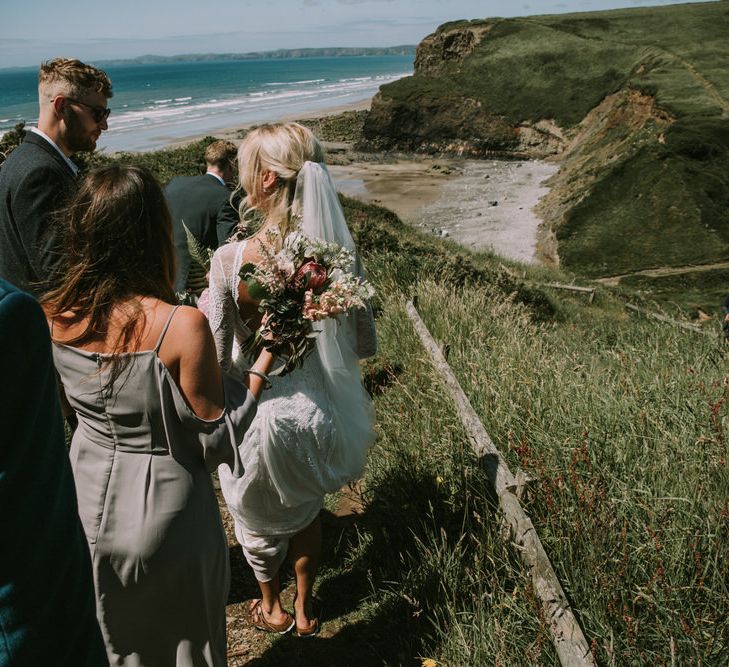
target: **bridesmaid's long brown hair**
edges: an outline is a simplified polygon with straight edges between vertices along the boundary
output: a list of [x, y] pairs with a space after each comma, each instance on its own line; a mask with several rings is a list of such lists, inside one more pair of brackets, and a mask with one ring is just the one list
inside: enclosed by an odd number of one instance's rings
[[117, 306], [125, 305], [120, 331], [112, 345], [111, 355], [139, 350], [144, 314], [140, 304], [134, 302], [134, 297], [154, 297], [171, 304], [176, 302], [173, 285], [175, 264], [171, 219], [162, 190], [153, 175], [143, 168], [115, 165], [94, 170], [85, 177], [78, 192], [59, 220], [63, 230], [62, 265], [55, 281], [56, 286], [43, 297], [43, 307], [50, 319], [69, 312], [73, 313], [72, 322], [87, 320], [83, 331], [74, 338], [65, 342], [72, 345], [82, 345], [87, 342], [107, 338], [112, 314]]

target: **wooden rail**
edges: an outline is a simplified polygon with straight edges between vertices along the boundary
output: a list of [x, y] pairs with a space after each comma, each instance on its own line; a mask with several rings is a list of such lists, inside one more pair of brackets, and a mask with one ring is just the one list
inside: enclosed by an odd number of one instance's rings
[[630, 303], [626, 303], [625, 305], [627, 309], [641, 314], [652, 319], [663, 322], [691, 331], [707, 335], [714, 335], [713, 333], [705, 330], [699, 326], [694, 324], [673, 319], [667, 316], [647, 310]]
[[510, 528], [512, 540], [530, 571], [535, 591], [541, 602], [545, 617], [549, 624], [553, 644], [563, 667], [595, 666], [589, 645], [569, 603], [531, 521], [523, 509], [516, 495], [517, 482], [478, 417], [435, 341], [424, 324], [412, 302], [407, 302], [406, 310], [423, 345], [430, 355], [434, 365], [443, 378], [457, 407], [458, 413], [471, 441], [473, 448], [482, 461], [492, 487], [498, 498], [501, 511]]
[[592, 303], [594, 299], [595, 295], [595, 289], [591, 287], [585, 287], [573, 285], [567, 285], [559, 283], [544, 283], [543, 286], [546, 287], [577, 292], [588, 294], [590, 303]]

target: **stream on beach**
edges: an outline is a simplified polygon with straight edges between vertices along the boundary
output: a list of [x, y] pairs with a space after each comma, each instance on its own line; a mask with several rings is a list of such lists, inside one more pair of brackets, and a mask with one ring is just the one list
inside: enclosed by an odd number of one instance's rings
[[526, 263], [534, 263], [538, 228], [541, 221], [532, 209], [550, 189], [543, 183], [559, 169], [556, 164], [537, 160], [521, 161], [417, 158], [413, 160], [399, 160], [392, 163], [354, 163], [330, 168], [338, 190], [346, 195], [391, 209], [403, 220], [442, 237], [447, 237], [473, 250], [489, 250], [506, 258]]

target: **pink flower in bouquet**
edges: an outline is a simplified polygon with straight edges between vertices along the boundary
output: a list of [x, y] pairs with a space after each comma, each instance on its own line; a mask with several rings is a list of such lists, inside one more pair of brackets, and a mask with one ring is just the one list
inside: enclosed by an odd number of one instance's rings
[[308, 272], [309, 278], [306, 284], [307, 289], [315, 292], [320, 289], [325, 285], [328, 278], [327, 269], [323, 266], [314, 260], [308, 260], [303, 263], [296, 272], [295, 279], [299, 282], [303, 284]]

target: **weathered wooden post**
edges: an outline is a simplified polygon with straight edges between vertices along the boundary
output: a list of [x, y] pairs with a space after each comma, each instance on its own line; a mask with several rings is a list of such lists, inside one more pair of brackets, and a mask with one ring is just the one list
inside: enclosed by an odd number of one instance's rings
[[510, 528], [512, 539], [530, 572], [535, 591], [541, 602], [545, 617], [549, 624], [553, 644], [563, 667], [579, 667], [595, 665], [589, 645], [569, 603], [531, 521], [521, 506], [516, 495], [518, 484], [478, 417], [435, 341], [424, 324], [412, 302], [407, 302], [406, 310], [424, 346], [444, 380], [456, 405], [460, 417], [475, 451], [481, 459], [498, 500], [501, 511]]

